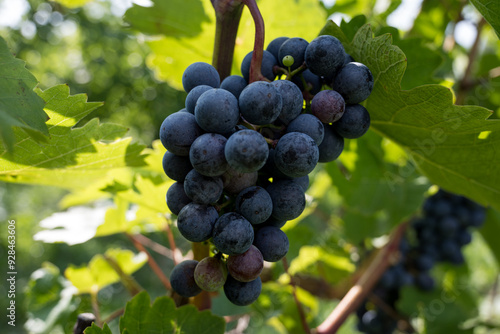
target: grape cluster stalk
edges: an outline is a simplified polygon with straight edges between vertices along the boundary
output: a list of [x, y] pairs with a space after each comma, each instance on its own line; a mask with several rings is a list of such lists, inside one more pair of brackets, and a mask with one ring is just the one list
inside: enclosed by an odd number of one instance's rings
[[176, 181], [167, 191], [166, 200], [169, 208], [177, 217], [177, 226], [183, 237], [192, 242], [210, 242], [214, 254], [199, 261], [189, 260], [179, 263], [172, 271], [170, 279], [173, 290], [183, 297], [192, 297], [204, 291], [217, 291], [222, 288], [228, 300], [237, 305], [249, 305], [258, 298], [262, 287], [260, 275], [265, 262], [275, 262], [285, 258], [289, 248], [289, 240], [281, 228], [290, 220], [298, 218], [306, 207], [305, 193], [309, 185], [309, 175], [319, 163], [328, 163], [338, 158], [344, 147], [344, 139], [355, 139], [365, 134], [370, 125], [370, 114], [360, 103], [367, 99], [373, 89], [373, 77], [369, 69], [346, 53], [341, 42], [333, 36], [322, 35], [309, 42], [301, 38], [279, 37], [270, 42], [263, 54], [261, 68], [263, 80], [250, 82], [253, 50], [241, 62], [241, 76], [231, 74], [221, 82], [217, 71], [211, 64], [196, 62], [187, 67], [181, 80], [186, 93], [185, 108], [166, 117], [160, 128], [160, 140], [167, 150], [163, 159], [163, 167], [167, 176]]
[[485, 208], [465, 197], [439, 190], [436, 194], [428, 197], [424, 203], [421, 217], [414, 219], [408, 232], [399, 244], [400, 259], [383, 274], [373, 292], [371, 300], [367, 300], [356, 312], [359, 320], [357, 327], [362, 333], [373, 334], [392, 333], [398, 326], [399, 315], [396, 309], [396, 303], [399, 298], [401, 288], [405, 286], [414, 286], [422, 292], [434, 290], [435, 282], [430, 271], [437, 264], [444, 262], [459, 265], [464, 263], [462, 248], [472, 241], [471, 229], [482, 227], [485, 220]]

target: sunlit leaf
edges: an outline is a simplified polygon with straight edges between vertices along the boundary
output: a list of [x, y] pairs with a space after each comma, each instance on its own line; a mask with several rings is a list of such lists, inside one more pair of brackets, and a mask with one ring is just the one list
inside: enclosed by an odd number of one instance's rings
[[[95, 293], [106, 286], [119, 281], [120, 277], [108, 262], [103, 255], [96, 255], [91, 260], [87, 266], [80, 267], [70, 266], [65, 271], [66, 278], [78, 289], [78, 293]], [[147, 261], [147, 257], [144, 253], [134, 254], [131, 250], [113, 249], [107, 249], [105, 256], [113, 259], [120, 267], [123, 272], [130, 275], [142, 267]]]
[[486, 0], [471, 0], [471, 2], [479, 11], [484, 17], [488, 23], [492, 26], [496, 33], [500, 39], [500, 19], [499, 15], [500, 11], [500, 2], [496, 1]]
[[39, 144], [22, 132], [16, 132], [15, 154], [10, 153], [0, 148], [0, 180], [9, 182], [26, 183], [57, 186], [67, 188], [82, 188], [94, 181], [110, 170], [127, 166], [144, 166], [143, 146], [131, 142], [131, 138], [123, 138], [127, 129], [120, 125], [105, 123], [100, 123], [98, 119], [93, 119], [81, 127], [75, 127], [76, 123], [102, 104], [99, 103], [88, 103], [85, 95], [69, 96], [69, 86], [61, 85], [37, 93], [47, 102], [45, 110], [51, 119], [46, 123], [49, 128], [50, 138], [49, 142], [43, 145]]
[[14, 133], [13, 127], [21, 128], [27, 132], [19, 131], [21, 135], [26, 137], [30, 136], [31, 140], [39, 142], [42, 141], [46, 142], [49, 132], [45, 123], [48, 118], [47, 114], [43, 111], [44, 101], [33, 90], [37, 84], [37, 80], [25, 67], [25, 62], [14, 57], [10, 51], [4, 39], [0, 37], [0, 140], [6, 147], [0, 148], [0, 152], [6, 149], [12, 150], [17, 139]]

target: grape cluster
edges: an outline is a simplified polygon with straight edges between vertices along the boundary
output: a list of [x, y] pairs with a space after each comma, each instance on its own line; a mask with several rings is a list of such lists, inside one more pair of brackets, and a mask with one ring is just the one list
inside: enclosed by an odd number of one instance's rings
[[[413, 285], [421, 291], [428, 291], [434, 288], [435, 283], [429, 271], [439, 262], [446, 262], [461, 266], [464, 262], [462, 247], [470, 243], [472, 239], [470, 228], [480, 228], [485, 221], [485, 208], [466, 198], [440, 190], [436, 194], [427, 198], [422, 209], [422, 216], [412, 221], [411, 227], [399, 246], [401, 257], [399, 262], [387, 270], [382, 276], [373, 292], [376, 297], [393, 311], [399, 296], [399, 290], [406, 285]], [[397, 319], [383, 310], [379, 307], [370, 307], [370, 303], [366, 302], [357, 312], [359, 319], [358, 328], [361, 332], [370, 334], [389, 333], [396, 329]]]
[[186, 297], [194, 296], [203, 290], [216, 291], [222, 287], [227, 298], [236, 305], [249, 305], [259, 297], [262, 284], [260, 277], [265, 261], [274, 262], [281, 260], [288, 252], [289, 240], [281, 228], [288, 221], [299, 217], [306, 205], [305, 192], [309, 185], [309, 174], [319, 162], [334, 161], [342, 152], [345, 138], [358, 138], [368, 130], [370, 123], [369, 113], [360, 103], [369, 96], [373, 86], [373, 77], [365, 65], [353, 61], [337, 38], [327, 35], [318, 37], [309, 43], [303, 39], [282, 37], [273, 40], [264, 51], [261, 72], [267, 80], [249, 82], [252, 51], [243, 60], [241, 66], [243, 76], [231, 75], [221, 82], [217, 70], [207, 63], [197, 62], [187, 67], [181, 80], [186, 93], [185, 108], [166, 117], [161, 126], [160, 139], [167, 151], [162, 159], [166, 176], [176, 181], [168, 190], [166, 200], [170, 211], [178, 216], [177, 225], [181, 234], [190, 242], [212, 242], [215, 255], [199, 261], [189, 260], [178, 264], [173, 270], [170, 277], [173, 289], [179, 294]]

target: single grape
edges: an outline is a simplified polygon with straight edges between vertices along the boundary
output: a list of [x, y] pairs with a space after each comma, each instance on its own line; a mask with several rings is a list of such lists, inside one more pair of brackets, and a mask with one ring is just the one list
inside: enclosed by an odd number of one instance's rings
[[184, 156], [179, 156], [167, 151], [166, 151], [163, 157], [162, 164], [165, 174], [171, 179], [176, 181], [183, 182], [187, 174], [192, 168], [191, 164], [188, 157]]
[[271, 216], [272, 210], [272, 201], [270, 196], [264, 188], [257, 186], [252, 186], [241, 191], [236, 198], [235, 203], [235, 211], [243, 216], [252, 224], [260, 224], [266, 221]]
[[332, 88], [343, 96], [346, 104], [357, 104], [367, 99], [371, 93], [372, 89], [373, 89], [374, 79], [369, 69], [363, 64], [356, 62], [352, 62], [344, 65], [340, 70], [334, 80]]
[[280, 47], [278, 54], [278, 60], [283, 67], [282, 59], [286, 56], [292, 56], [294, 60], [294, 64], [291, 66], [291, 70], [294, 70], [301, 66], [304, 62], [305, 51], [309, 43], [305, 40], [301, 38], [296, 37], [290, 38], [283, 42], [283, 43]]
[[213, 89], [205, 92], [199, 97], [196, 105], [194, 114], [197, 122], [202, 129], [208, 132], [223, 134], [230, 132], [238, 123], [240, 115], [238, 105], [238, 101], [234, 95], [228, 91], [223, 89]]
[[188, 94], [185, 101], [185, 107], [186, 111], [192, 114], [194, 114], [196, 104], [200, 96], [205, 92], [213, 89], [213, 87], [206, 85], [201, 85], [193, 88]]
[[180, 232], [188, 241], [195, 242], [201, 242], [210, 239], [216, 221], [219, 217], [217, 210], [212, 206], [194, 203], [190, 203], [183, 207], [178, 216], [177, 225]]
[[219, 217], [215, 224], [213, 231], [213, 242], [217, 249], [223, 253], [229, 255], [237, 255], [246, 252], [250, 247], [254, 239], [254, 232], [252, 226], [249, 221], [239, 214], [232, 212], [228, 212]]
[[194, 140], [203, 133], [202, 129], [198, 125], [194, 116], [188, 112], [180, 111], [167, 116], [162, 123], [159, 134], [161, 142], [167, 150], [176, 155], [183, 156], [187, 156], [191, 145]]
[[278, 220], [271, 216], [267, 221], [257, 226], [260, 227], [271, 226], [279, 228], [281, 228], [285, 225], [287, 221], [285, 220]]
[[224, 285], [224, 292], [229, 301], [234, 304], [240, 306], [244, 306], [249, 305], [256, 301], [260, 294], [262, 289], [262, 283], [260, 277], [259, 277], [252, 281], [248, 282], [241, 282], [228, 275], [226, 282]]
[[281, 46], [285, 41], [289, 39], [288, 37], [279, 37], [274, 39], [267, 45], [266, 50], [272, 54], [275, 58], [277, 61], [279, 58], [279, 50]]
[[224, 136], [212, 133], [206, 133], [196, 139], [191, 146], [189, 156], [190, 163], [192, 164], [193, 168], [201, 174], [207, 176], [219, 176], [225, 173], [229, 166], [225, 158], [224, 151], [227, 140]]
[[271, 83], [277, 89], [280, 94], [282, 98], [282, 108], [280, 113], [278, 117], [285, 125], [287, 124], [301, 114], [304, 103], [302, 93], [298, 86], [292, 82], [288, 80], [277, 80]]
[[201, 85], [207, 85], [216, 88], [220, 87], [220, 77], [216, 69], [211, 65], [207, 63], [201, 62], [195, 62], [187, 67], [183, 74], [182, 81], [183, 86], [184, 90], [188, 93], [195, 87]]
[[324, 126], [322, 122], [315, 116], [310, 114], [300, 114], [297, 118], [290, 122], [287, 128], [287, 133], [294, 132], [298, 132], [306, 134], [310, 137], [315, 141], [316, 145], [320, 145], [323, 140], [324, 134]]
[[309, 177], [310, 176], [306, 175], [301, 177], [290, 179], [294, 182], [300, 186], [304, 192], [306, 192], [309, 186]]
[[319, 151], [315, 141], [306, 134], [298, 132], [289, 132], [281, 137], [276, 146], [274, 161], [277, 168], [286, 175], [290, 177], [300, 177], [309, 174], [315, 167], [318, 162], [319, 156]]
[[231, 276], [237, 280], [241, 282], [249, 282], [255, 280], [261, 273], [263, 269], [264, 265], [264, 260], [262, 255], [258, 248], [252, 245], [246, 252], [238, 255], [232, 255], [228, 257], [227, 262], [227, 268]]
[[455, 217], [451, 216], [446, 216], [441, 218], [437, 227], [441, 235], [446, 236], [453, 236], [459, 228], [460, 227], [460, 223], [459, 222]]
[[236, 171], [230, 167], [221, 177], [223, 181], [223, 189], [227, 192], [232, 195], [236, 195], [246, 188], [255, 185], [257, 181], [258, 177], [258, 171], [248, 173], [244, 173]]
[[354, 58], [350, 55], [351, 54], [346, 53], [345, 52], [344, 65], [350, 62], [355, 62]]
[[186, 195], [190, 198], [195, 202], [201, 204], [207, 204], [216, 203], [222, 194], [223, 189], [223, 185], [221, 177], [213, 177], [205, 176], [199, 173], [193, 169], [187, 175], [184, 182], [184, 188]]
[[227, 274], [228, 272], [225, 264], [222, 260], [215, 257], [206, 257], [199, 262], [196, 267], [194, 271], [194, 278], [197, 285], [202, 289], [206, 291], [213, 292], [218, 291], [224, 284], [227, 278]]
[[435, 262], [433, 257], [427, 254], [420, 254], [415, 260], [415, 267], [420, 270], [425, 271], [429, 270], [434, 266]]
[[[271, 81], [275, 80], [275, 76], [273, 69], [274, 66], [278, 65], [276, 58], [268, 51], [264, 50], [262, 59], [261, 72], [264, 77]], [[248, 83], [250, 80], [250, 72], [251, 62], [253, 51], [250, 51], [244, 58], [241, 64], [241, 71], [244, 78]]]
[[269, 152], [268, 145], [264, 137], [256, 131], [247, 129], [239, 131], [230, 136], [225, 147], [225, 155], [230, 167], [239, 172], [248, 173], [257, 171], [265, 165]]
[[415, 280], [415, 285], [420, 289], [424, 291], [429, 291], [433, 289], [434, 289], [435, 283], [433, 278], [426, 272], [421, 272], [416, 275]]
[[305, 51], [305, 61], [311, 72], [317, 75], [327, 77], [333, 77], [343, 65], [346, 55], [343, 45], [337, 38], [329, 35], [321, 35], [312, 40], [307, 47]]
[[319, 152], [319, 157], [318, 162], [323, 163], [333, 161], [338, 158], [342, 152], [344, 147], [344, 138], [337, 134], [334, 129], [332, 125], [325, 125], [324, 130], [324, 137], [322, 143], [318, 146]]
[[247, 82], [242, 76], [236, 75], [232, 75], [227, 77], [222, 81], [220, 88], [226, 90], [230, 92], [238, 99], [241, 93], [248, 83]]
[[257, 81], [248, 85], [241, 93], [238, 101], [241, 114], [244, 119], [253, 124], [262, 125], [273, 123], [278, 117], [282, 110], [282, 96], [274, 86], [270, 83], [262, 81]]
[[278, 180], [269, 185], [266, 189], [270, 195], [273, 203], [273, 208], [272, 217], [276, 219], [276, 220], [285, 221], [294, 219], [300, 216], [304, 209], [306, 204], [304, 192], [301, 186], [290, 180]]
[[197, 265], [199, 261], [193, 260], [185, 260], [175, 266], [170, 275], [170, 282], [173, 290], [180, 295], [184, 297], [192, 297], [198, 295], [202, 290], [196, 283], [194, 277], [194, 272]]
[[321, 122], [326, 123], [332, 123], [338, 121], [343, 116], [345, 109], [345, 102], [342, 96], [337, 92], [333, 90], [323, 90], [316, 94], [313, 98], [311, 102], [311, 110], [312, 114], [318, 118]]
[[183, 183], [175, 182], [169, 188], [166, 195], [166, 202], [169, 209], [173, 214], [178, 215], [182, 208], [193, 201], [187, 196], [185, 192]]
[[291, 67], [294, 63], [294, 58], [292, 56], [289, 55], [285, 56], [282, 60], [283, 66], [287, 67]]
[[472, 240], [472, 236], [470, 232], [466, 230], [462, 230], [457, 234], [456, 238], [458, 245], [463, 246], [469, 244]]
[[367, 110], [362, 105], [356, 104], [346, 105], [345, 111], [342, 117], [336, 122], [332, 124], [335, 131], [341, 136], [345, 138], [352, 139], [358, 138], [368, 131], [370, 124], [370, 116]]
[[285, 233], [277, 227], [270, 226], [266, 226], [257, 230], [255, 233], [254, 244], [260, 251], [265, 261], [272, 262], [276, 262], [280, 260], [287, 254], [289, 247], [289, 241]]

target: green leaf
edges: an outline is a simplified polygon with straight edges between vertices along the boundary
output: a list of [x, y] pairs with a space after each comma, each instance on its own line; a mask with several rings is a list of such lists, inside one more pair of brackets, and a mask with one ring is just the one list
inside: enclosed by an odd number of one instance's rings
[[493, 28], [499, 38], [500, 38], [500, 19], [499, 15], [500, 11], [500, 1], [482, 0], [471, 0], [471, 2], [478, 10], [483, 16], [486, 20]]
[[[204, 10], [210, 19], [201, 23], [202, 30], [198, 35], [179, 38], [172, 36], [167, 36], [147, 42], [152, 52], [147, 59], [147, 65], [155, 70], [157, 77], [177, 89], [182, 90], [182, 75], [187, 66], [194, 62], [204, 62], [211, 63], [212, 59], [213, 44], [215, 33], [215, 13], [210, 1], [203, 1]], [[326, 16], [324, 11], [317, 0], [297, 0], [293, 1], [283, 0], [259, 1], [259, 7], [266, 24], [266, 45], [273, 39], [280, 36], [295, 36], [304, 38], [309, 41], [314, 39], [326, 20]], [[232, 70], [232, 74], [239, 74], [241, 62], [246, 54], [253, 50], [254, 36], [254, 23], [248, 11], [244, 9], [238, 31]]]
[[22, 134], [27, 135], [38, 142], [46, 141], [49, 134], [46, 123], [48, 116], [43, 110], [44, 102], [33, 90], [37, 84], [37, 80], [25, 67], [25, 62], [14, 57], [11, 53], [4, 39], [0, 37], [0, 139], [11, 152], [15, 142], [15, 137], [13, 127], [19, 127], [26, 131]]
[[69, 96], [69, 87], [60, 85], [37, 93], [47, 102], [45, 110], [51, 119], [47, 122], [51, 139], [46, 145], [40, 145], [21, 131], [16, 132], [16, 143], [14, 147], [15, 153], [10, 153], [0, 148], [0, 181], [58, 186], [65, 188], [81, 188], [98, 179], [111, 170], [128, 166], [144, 166], [143, 146], [131, 143], [131, 138], [122, 138], [127, 130], [124, 126], [108, 123], [100, 124], [98, 119], [93, 119], [83, 126], [75, 127], [78, 122], [98, 107], [102, 103], [88, 103], [84, 94]]
[[202, 22], [210, 22], [210, 18], [205, 13], [202, 2], [195, 0], [171, 0], [167, 1], [161, 0], [154, 0], [152, 7], [144, 7], [134, 4], [125, 14], [125, 20], [130, 23], [133, 28], [147, 34], [161, 34], [167, 36], [181, 37], [186, 36], [194, 37], [202, 32]]
[[90, 2], [94, 0], [52, 0], [68, 8], [76, 8], [81, 7]]
[[29, 320], [25, 324], [26, 330], [30, 332], [43, 333], [47, 333], [52, 332], [59, 322], [65, 323], [70, 315], [77, 307], [73, 297], [76, 292], [76, 290], [61, 274], [57, 266], [48, 262], [44, 262], [41, 267], [32, 273], [24, 293], [26, 300], [26, 304], [29, 311], [28, 316]]
[[346, 50], [357, 60], [367, 65], [373, 73], [375, 82], [372, 94], [366, 102], [366, 106], [372, 118], [371, 128], [404, 148], [419, 171], [428, 177], [430, 181], [451, 192], [464, 195], [484, 205], [491, 205], [500, 209], [500, 175], [495, 167], [500, 164], [500, 156], [495, 152], [500, 142], [500, 120], [487, 120], [492, 111], [476, 106], [454, 106], [452, 92], [448, 88], [438, 85], [424, 85], [405, 91], [401, 90], [401, 82], [406, 66], [406, 57], [398, 47], [391, 45], [391, 38], [388, 34], [374, 38], [369, 24], [359, 30], [351, 44], [346, 45]]
[[[96, 255], [91, 260], [87, 266], [79, 267], [70, 266], [65, 271], [66, 278], [78, 289], [78, 293], [95, 293], [101, 289], [120, 280], [120, 277], [107, 261], [103, 255]], [[130, 275], [142, 267], [147, 261], [147, 257], [144, 253], [134, 254], [131, 250], [113, 249], [108, 249], [104, 255], [115, 260], [125, 274]]]
[[108, 325], [105, 322], [102, 329], [99, 327], [94, 323], [92, 323], [91, 327], [89, 327], [84, 330], [84, 334], [112, 334], [112, 333]]
[[127, 303], [124, 314], [120, 319], [120, 333], [184, 333], [211, 334], [224, 333], [225, 327], [225, 322], [223, 318], [214, 315], [209, 311], [199, 311], [192, 305], [186, 305], [176, 309], [173, 299], [166, 297], [158, 297], [151, 307], [150, 302], [150, 296], [144, 291], [135, 296], [132, 300]]
[[406, 219], [419, 209], [424, 199], [424, 194], [430, 185], [420, 178], [415, 169], [397, 147], [373, 132], [369, 132], [355, 141], [351, 140], [346, 141], [344, 151], [339, 159], [342, 164], [341, 168], [335, 164], [327, 164], [326, 168], [332, 178], [332, 182], [344, 200], [345, 210], [343, 217], [344, 225], [344, 230], [348, 239], [356, 243], [367, 237], [376, 237], [389, 232], [396, 225]]

